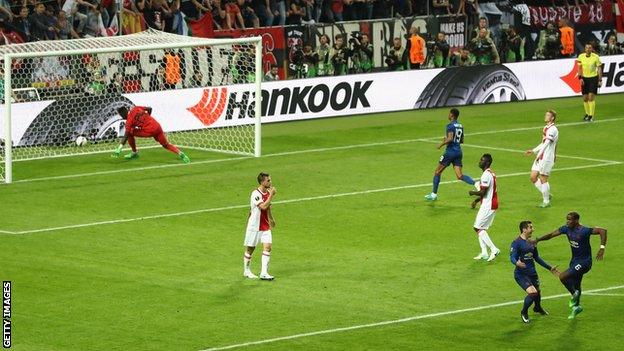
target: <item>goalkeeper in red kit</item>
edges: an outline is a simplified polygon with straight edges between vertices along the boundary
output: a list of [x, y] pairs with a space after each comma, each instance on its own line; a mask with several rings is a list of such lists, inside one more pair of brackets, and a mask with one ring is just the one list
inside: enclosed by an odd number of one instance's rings
[[151, 116], [152, 108], [150, 107], [135, 106], [128, 111], [128, 107], [122, 106], [117, 109], [118, 114], [126, 121], [125, 128], [125, 134], [120, 144], [114, 152], [112, 157], [119, 157], [123, 147], [127, 140], [132, 150], [132, 152], [124, 156], [127, 159], [131, 159], [138, 158], [138, 152], [136, 146], [135, 137], [152, 137], [165, 148], [170, 151], [177, 154], [184, 163], [190, 163], [189, 157], [182, 152], [174, 145], [169, 143], [159, 123]]

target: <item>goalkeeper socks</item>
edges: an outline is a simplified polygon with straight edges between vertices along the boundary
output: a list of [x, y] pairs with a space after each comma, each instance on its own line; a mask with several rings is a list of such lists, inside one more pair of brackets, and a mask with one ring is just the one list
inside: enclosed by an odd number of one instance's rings
[[588, 115], [590, 115], [590, 111], [589, 102], [584, 101], [583, 105], [584, 105], [585, 114]]
[[261, 274], [268, 274], [268, 268], [270, 260], [270, 252], [265, 250], [266, 251], [263, 251], [261, 262], [262, 263]]
[[433, 180], [433, 188], [432, 192], [435, 194], [437, 194], [440, 181], [441, 177], [440, 175], [434, 175]]
[[547, 182], [542, 184], [542, 188], [543, 202], [546, 203], [550, 202], [550, 187], [549, 182]]
[[593, 118], [595, 111], [595, 101], [590, 101], [589, 103], [588, 101], [589, 109], [589, 116], [592, 116]]
[[162, 145], [163, 147], [172, 152], [176, 154], [180, 154], [180, 151], [175, 145], [171, 144], [165, 144], [167, 145]]
[[473, 185], [475, 184], [475, 182], [471, 177], [467, 175], [463, 175], [461, 179], [463, 181], [468, 184]]

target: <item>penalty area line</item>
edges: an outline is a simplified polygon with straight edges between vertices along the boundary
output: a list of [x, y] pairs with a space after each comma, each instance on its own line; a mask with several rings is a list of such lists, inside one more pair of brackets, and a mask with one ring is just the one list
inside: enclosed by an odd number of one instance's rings
[[[273, 338], [230, 345], [210, 348], [201, 350], [202, 351], [215, 351], [232, 349], [265, 344], [314, 336], [344, 332], [361, 329], [372, 328], [405, 323], [424, 319], [428, 319], [478, 311], [521, 304], [524, 300], [518, 300], [500, 303], [473, 307], [414, 316], [398, 319], [365, 324], [356, 325], [345, 327], [322, 330]], [[584, 291], [583, 294], [592, 294], [624, 288], [623, 285], [609, 287]], [[571, 296], [567, 293], [542, 297], [542, 300], [548, 300]]]
[[[234, 205], [221, 207], [200, 209], [188, 211], [150, 215], [140, 217], [121, 219], [117, 219], [87, 223], [69, 225], [36, 229], [16, 231], [0, 231], [0, 234], [13, 235], [19, 235], [30, 234], [80, 228], [133, 222], [137, 221], [175, 217], [197, 214], [224, 211], [228, 210], [249, 208], [248, 204], [242, 205]], [[285, 204], [336, 198], [386, 192], [393, 191], [418, 188], [431, 186], [431, 182], [425, 183], [365, 190], [307, 197], [276, 201], [272, 204]], [[551, 171], [558, 172], [610, 166], [620, 164], [610, 162], [590, 165], [576, 166], [554, 169]], [[520, 176], [527, 176], [531, 172], [516, 172], [505, 174], [497, 175], [497, 178], [502, 178]], [[459, 180], [442, 181], [440, 184], [450, 184], [462, 182]]]

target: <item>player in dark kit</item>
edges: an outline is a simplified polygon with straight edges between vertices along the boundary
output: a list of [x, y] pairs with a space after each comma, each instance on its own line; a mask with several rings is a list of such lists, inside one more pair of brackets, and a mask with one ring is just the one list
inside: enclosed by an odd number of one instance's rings
[[583, 226], [579, 223], [580, 215], [575, 212], [569, 212], [566, 217], [566, 224], [558, 229], [550, 233], [536, 239], [535, 243], [553, 238], [562, 234], [566, 235], [571, 246], [572, 256], [569, 268], [565, 271], [561, 273], [559, 277], [561, 282], [572, 295], [569, 305], [571, 310], [568, 318], [571, 319], [584, 310], [580, 304], [581, 286], [583, 275], [589, 272], [592, 266], [592, 258], [590, 242], [590, 236], [593, 234], [600, 235], [601, 245], [596, 257], [597, 260], [602, 260], [604, 255], [607, 239], [607, 230], [603, 228], [597, 227], [592, 228]]
[[475, 185], [475, 182], [470, 176], [462, 174], [462, 155], [461, 145], [464, 141], [464, 132], [462, 124], [458, 122], [459, 110], [455, 108], [450, 110], [448, 118], [449, 122], [446, 127], [446, 132], [444, 140], [438, 147], [439, 149], [446, 145], [446, 151], [440, 159], [439, 163], [434, 173], [433, 184], [433, 188], [431, 193], [426, 195], [425, 199], [429, 201], [435, 201], [437, 198], [438, 187], [441, 179], [441, 174], [445, 168], [452, 164], [457, 178], [471, 185]]
[[125, 129], [125, 134], [120, 144], [114, 152], [112, 157], [119, 157], [123, 147], [127, 140], [133, 152], [123, 156], [127, 159], [133, 159], [139, 157], [135, 141], [135, 137], [152, 137], [166, 149], [178, 155], [184, 163], [190, 163], [189, 157], [182, 152], [174, 145], [169, 143], [159, 123], [151, 116], [152, 108], [150, 107], [135, 106], [130, 111], [125, 107], [120, 107], [117, 111], [122, 118], [126, 120]]
[[533, 311], [542, 315], [548, 315], [548, 313], [541, 305], [541, 295], [540, 284], [537, 272], [535, 268], [535, 262], [547, 269], [556, 276], [560, 274], [556, 267], [551, 266], [541, 258], [535, 245], [528, 241], [533, 232], [533, 226], [531, 221], [522, 221], [519, 226], [520, 234], [511, 244], [510, 257], [511, 263], [515, 266], [514, 277], [519, 286], [528, 293], [524, 300], [524, 305], [521, 312], [521, 317], [524, 323], [529, 323], [528, 309], [534, 303]]

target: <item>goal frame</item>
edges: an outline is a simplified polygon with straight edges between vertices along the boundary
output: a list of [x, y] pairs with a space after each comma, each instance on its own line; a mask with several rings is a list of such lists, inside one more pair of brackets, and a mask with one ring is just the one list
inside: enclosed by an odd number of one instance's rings
[[229, 39], [197, 39], [191, 42], [170, 43], [96, 48], [87, 50], [83, 49], [7, 53], [3, 54], [4, 82], [4, 165], [4, 183], [9, 184], [13, 182], [13, 167], [12, 151], [13, 147], [12, 132], [12, 99], [13, 94], [11, 68], [14, 59], [36, 58], [67, 55], [98, 54], [133, 51], [157, 50], [191, 48], [198, 46], [225, 45], [248, 44], [255, 44], [255, 50], [254, 111], [255, 118], [254, 127], [254, 157], [261, 157], [261, 100], [262, 94], [261, 85], [263, 76], [262, 65], [262, 37], [252, 37]]

